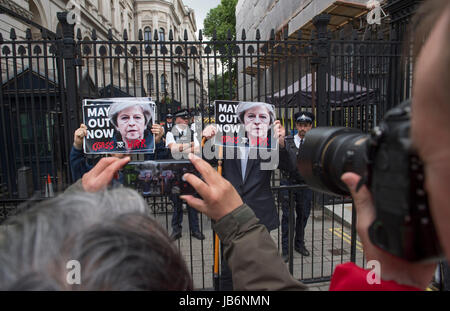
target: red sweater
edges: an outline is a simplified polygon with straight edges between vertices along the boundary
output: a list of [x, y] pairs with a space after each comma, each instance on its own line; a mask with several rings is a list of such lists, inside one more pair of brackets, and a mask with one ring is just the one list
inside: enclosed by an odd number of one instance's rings
[[367, 275], [371, 270], [366, 270], [359, 267], [353, 263], [345, 263], [337, 266], [332, 276], [329, 290], [332, 291], [420, 291], [420, 289], [413, 287], [399, 284], [394, 281], [387, 281], [381, 280], [380, 284], [369, 284], [367, 281]]

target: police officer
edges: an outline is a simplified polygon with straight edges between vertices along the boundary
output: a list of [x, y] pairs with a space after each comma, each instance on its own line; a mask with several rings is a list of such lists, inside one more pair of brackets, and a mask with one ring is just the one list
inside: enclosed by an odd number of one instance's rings
[[166, 114], [166, 121], [164, 125], [165, 133], [166, 133], [170, 132], [173, 126], [173, 116], [170, 112]]
[[[306, 187], [301, 189], [294, 190], [295, 211], [296, 215], [295, 225], [294, 248], [296, 251], [304, 256], [310, 256], [309, 252], [305, 246], [304, 239], [304, 235], [305, 229], [310, 212], [312, 203], [312, 191]], [[294, 157], [295, 159], [304, 142], [306, 133], [313, 127], [314, 115], [310, 112], [306, 111], [296, 112], [295, 116], [297, 133], [293, 138], [293, 143], [292, 147], [295, 154]], [[289, 211], [289, 194], [288, 190], [283, 190], [280, 192], [282, 200], [282, 255], [284, 260], [288, 261], [288, 249], [289, 233], [288, 229]], [[283, 171], [283, 178], [280, 183], [283, 185], [290, 185], [303, 184], [304, 182], [298, 171], [296, 170], [287, 172]], [[293, 136], [286, 138], [287, 142]]]
[[[175, 124], [171, 130], [166, 135], [166, 146], [169, 150], [170, 155], [173, 159], [172, 155], [179, 152], [184, 153], [189, 153], [194, 152], [199, 149], [199, 142], [193, 133], [190, 129], [189, 124], [190, 115], [186, 109], [181, 109], [175, 115]], [[182, 234], [182, 221], [183, 217], [182, 204], [179, 194], [171, 193], [169, 197], [173, 203], [174, 209], [172, 220], [172, 231], [171, 238], [174, 240], [181, 238]], [[191, 235], [195, 238], [202, 240], [206, 237], [199, 231], [198, 214], [197, 210], [188, 206], [187, 206]]]

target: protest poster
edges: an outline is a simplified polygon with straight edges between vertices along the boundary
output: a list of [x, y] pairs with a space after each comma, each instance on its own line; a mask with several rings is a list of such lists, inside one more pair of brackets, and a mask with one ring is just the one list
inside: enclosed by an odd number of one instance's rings
[[156, 110], [155, 103], [146, 98], [125, 98], [89, 99], [83, 100], [83, 121], [87, 128], [87, 135], [84, 140], [84, 152], [87, 154], [130, 153], [155, 153], [155, 137], [151, 132], [151, 127], [155, 120]]
[[277, 145], [277, 141], [273, 136], [273, 124], [276, 119], [275, 110], [274, 106], [266, 103], [258, 102], [228, 101], [222, 100], [216, 100], [214, 104], [216, 125], [218, 132], [215, 136], [215, 145], [219, 145], [229, 147], [247, 146], [251, 148], [266, 149], [276, 149]]

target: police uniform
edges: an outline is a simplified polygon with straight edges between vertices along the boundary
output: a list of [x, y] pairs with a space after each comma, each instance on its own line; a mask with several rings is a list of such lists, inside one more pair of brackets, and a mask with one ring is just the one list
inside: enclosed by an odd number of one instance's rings
[[166, 133], [167, 133], [171, 131], [173, 126], [173, 121], [170, 123], [167, 122], [168, 117], [169, 118], [173, 118], [173, 115], [170, 113], [169, 112], [166, 116], [166, 121], [164, 125], [165, 134]]
[[[309, 256], [309, 251], [306, 249], [304, 241], [304, 234], [306, 225], [310, 214], [312, 202], [312, 190], [308, 188], [301, 188], [303, 189], [292, 190], [294, 193], [295, 210], [296, 216], [295, 223], [294, 246], [295, 250], [305, 256]], [[283, 190], [280, 192], [282, 200], [282, 254], [286, 261], [288, 252], [289, 230], [288, 224], [289, 222], [289, 190]], [[280, 183], [282, 185], [288, 185], [305, 184], [303, 179], [297, 170], [293, 171], [283, 171], [283, 178]], [[304, 123], [313, 124], [314, 120], [314, 116], [311, 112], [297, 112], [294, 117], [297, 123]], [[302, 139], [297, 133], [294, 137], [287, 138], [287, 140], [292, 139], [295, 145], [292, 146], [294, 154], [293, 158], [296, 159], [299, 151], [301, 149], [306, 137]]]
[[[166, 133], [166, 147], [173, 143], [179, 144], [184, 143], [189, 143], [193, 141], [195, 146], [199, 146], [198, 140], [196, 138], [190, 130], [189, 126], [182, 126], [175, 124], [171, 130]], [[179, 198], [179, 194], [171, 193], [169, 197], [173, 203], [174, 209], [172, 219], [172, 231], [171, 238], [175, 240], [181, 237], [183, 215], [181, 198]], [[200, 232], [198, 218], [198, 211], [188, 206], [188, 213], [191, 235], [200, 240], [204, 240], [204, 235]], [[174, 117], [180, 117], [184, 118], [189, 117], [189, 112], [184, 109], [177, 112]], [[170, 149], [169, 151], [169, 158], [173, 158]]]

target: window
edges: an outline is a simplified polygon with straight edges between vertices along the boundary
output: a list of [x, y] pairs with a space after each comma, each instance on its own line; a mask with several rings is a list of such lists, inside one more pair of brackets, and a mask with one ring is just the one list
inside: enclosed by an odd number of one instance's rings
[[166, 77], [163, 73], [161, 76], [161, 92], [166, 92], [167, 90], [167, 84]]
[[159, 41], [165, 41], [165, 32], [163, 28], [160, 28], [159, 33]]
[[125, 28], [125, 24], [124, 17], [123, 13], [120, 14], [121, 20], [121, 31], [122, 35]]
[[153, 76], [152, 74], [147, 74], [147, 89], [149, 93], [150, 96], [151, 94], [152, 93], [154, 89]]
[[148, 26], [144, 28], [144, 40], [147, 41], [151, 41], [151, 28]]
[[111, 0], [110, 9], [111, 7], [111, 22], [113, 26], [115, 23], [115, 11], [114, 2], [115, 1]]

